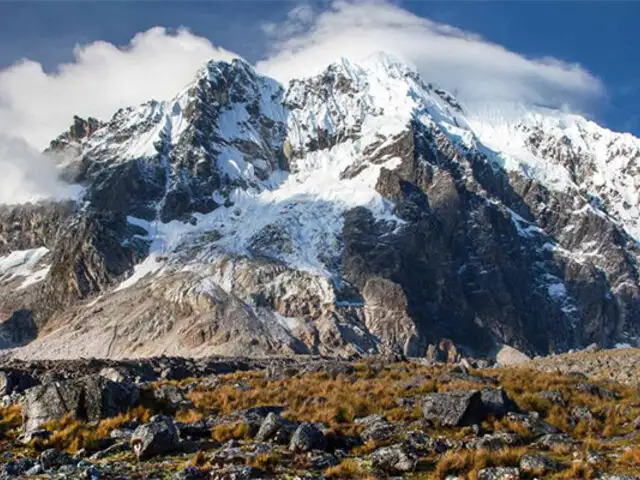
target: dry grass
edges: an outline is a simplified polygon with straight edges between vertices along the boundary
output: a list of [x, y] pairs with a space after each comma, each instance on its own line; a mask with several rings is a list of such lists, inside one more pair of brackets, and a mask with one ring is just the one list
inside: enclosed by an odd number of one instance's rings
[[231, 439], [240, 440], [250, 438], [250, 427], [244, 423], [235, 423], [231, 424], [221, 424], [212, 428], [212, 438], [218, 442], [223, 443]]
[[591, 480], [595, 478], [596, 472], [593, 467], [586, 463], [587, 462], [573, 462], [570, 467], [570, 468], [562, 472], [555, 476], [555, 478], [566, 480], [576, 480], [580, 479], [587, 480]]
[[137, 420], [143, 423], [148, 422], [151, 414], [145, 407], [137, 407], [125, 413], [100, 421], [96, 427], [92, 427], [70, 415], [66, 415], [60, 419], [51, 421], [45, 424], [44, 428], [53, 434], [45, 441], [36, 441], [33, 446], [38, 449], [54, 448], [74, 453], [81, 449], [85, 449], [89, 451], [100, 449], [103, 440], [108, 438], [111, 432], [125, 424]]
[[257, 468], [267, 473], [273, 473], [276, 467], [280, 464], [282, 460], [281, 456], [277, 453], [271, 453], [259, 454], [254, 457], [247, 460], [247, 465]]
[[448, 451], [441, 457], [436, 466], [434, 474], [436, 479], [444, 479], [450, 475], [463, 475], [470, 480], [475, 480], [478, 472], [484, 468], [499, 466], [516, 466], [522, 456], [526, 453], [526, 449], [522, 448], [506, 448], [498, 451], [472, 450]]
[[618, 464], [625, 467], [640, 468], [640, 447], [636, 447], [627, 450], [622, 454], [618, 461]]
[[187, 410], [181, 410], [176, 413], [175, 417], [176, 421], [187, 423], [193, 423], [201, 420], [204, 418], [204, 414], [202, 412], [195, 409], [191, 409]]
[[20, 405], [15, 404], [7, 407], [0, 407], [0, 437], [5, 438], [13, 438], [17, 436], [18, 431], [21, 427], [22, 423], [22, 417]]
[[[417, 409], [405, 409], [397, 407], [396, 400], [401, 397], [433, 391], [435, 383], [429, 383], [409, 389], [405, 388], [404, 382], [412, 376], [425, 371], [424, 367], [411, 364], [393, 365], [373, 376], [366, 365], [360, 365], [355, 374], [349, 376], [339, 375], [335, 380], [323, 373], [314, 373], [285, 380], [267, 381], [260, 372], [247, 372], [222, 377], [222, 384], [211, 392], [197, 391], [189, 395], [198, 411], [204, 414], [225, 414], [250, 407], [270, 405], [288, 405], [287, 416], [291, 419], [325, 423], [331, 427], [339, 427], [350, 423], [356, 418], [378, 413], [388, 414], [393, 421], [412, 420], [419, 418]], [[251, 385], [252, 389], [248, 391], [239, 390], [233, 385], [239, 381], [245, 381]]]
[[350, 458], [342, 460], [338, 465], [329, 468], [324, 471], [324, 477], [331, 479], [351, 479], [372, 480], [375, 478], [362, 465], [359, 461]]

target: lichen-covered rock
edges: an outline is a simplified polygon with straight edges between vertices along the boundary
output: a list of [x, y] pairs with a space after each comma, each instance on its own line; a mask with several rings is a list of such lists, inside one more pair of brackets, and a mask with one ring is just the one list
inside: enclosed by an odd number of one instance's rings
[[256, 435], [255, 440], [259, 442], [263, 442], [272, 440], [276, 443], [283, 444], [288, 444], [297, 427], [297, 423], [288, 420], [273, 412], [269, 412], [262, 423], [258, 432]]
[[526, 474], [534, 476], [545, 475], [560, 469], [561, 465], [555, 460], [543, 454], [531, 453], [527, 453], [521, 457], [519, 464], [520, 470]]
[[481, 423], [487, 415], [487, 411], [482, 401], [480, 392], [476, 391], [452, 391], [454, 392], [434, 393], [423, 396], [421, 405], [424, 418], [428, 420], [437, 422], [441, 425], [446, 426], [465, 426]]
[[384, 447], [373, 452], [370, 457], [373, 466], [378, 469], [388, 472], [399, 473], [403, 473], [411, 471], [415, 468], [416, 460], [412, 453], [406, 450], [403, 445], [392, 445], [394, 446]]
[[323, 433], [314, 425], [310, 423], [302, 423], [296, 429], [291, 439], [289, 446], [289, 450], [293, 452], [306, 452], [312, 450], [325, 450], [327, 443], [327, 441]]
[[477, 480], [519, 480], [521, 477], [518, 468], [512, 467], [492, 467], [490, 468], [485, 468], [479, 471], [477, 475]]
[[116, 383], [100, 376], [89, 376], [78, 380], [70, 380], [50, 383], [34, 387], [27, 391], [23, 404], [23, 425], [26, 432], [36, 430], [39, 426], [48, 421], [61, 418], [67, 414], [82, 420], [95, 421], [117, 415], [136, 405], [139, 399], [139, 391], [135, 386]]
[[71, 464], [73, 462], [73, 458], [68, 453], [59, 451], [54, 448], [50, 448], [42, 452], [38, 458], [41, 466], [44, 470], [48, 470], [53, 468], [57, 468], [62, 466]]
[[481, 396], [481, 400], [488, 414], [495, 416], [497, 418], [503, 418], [507, 413], [517, 411], [519, 410], [515, 402], [510, 399], [502, 387], [496, 388], [485, 388], [480, 391]]
[[152, 418], [150, 422], [139, 427], [134, 432], [131, 439], [131, 444], [135, 454], [140, 459], [146, 459], [158, 455], [172, 452], [176, 450], [180, 441], [178, 431], [175, 426], [171, 417], [161, 416], [157, 416]]

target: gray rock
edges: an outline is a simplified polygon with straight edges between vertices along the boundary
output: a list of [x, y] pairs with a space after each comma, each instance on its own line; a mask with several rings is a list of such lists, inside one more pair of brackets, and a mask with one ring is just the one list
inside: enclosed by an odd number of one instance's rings
[[111, 417], [124, 412], [137, 403], [139, 399], [139, 390], [135, 387], [116, 383], [99, 376], [91, 376], [76, 380], [72, 380], [51, 383], [34, 387], [27, 391], [23, 404], [23, 424], [26, 432], [38, 429], [39, 426], [48, 421], [61, 418], [65, 415], [69, 414], [77, 418], [89, 421], [97, 421], [103, 418]]
[[19, 441], [24, 444], [28, 444], [37, 439], [44, 440], [49, 438], [51, 434], [50, 432], [44, 429], [39, 429], [37, 430], [29, 431], [23, 434], [19, 437]]
[[530, 412], [524, 413], [510, 412], [506, 415], [508, 419], [513, 422], [520, 423], [526, 427], [529, 431], [530, 435], [537, 437], [545, 435], [558, 433], [559, 431], [556, 427], [542, 420], [538, 412]]
[[577, 391], [587, 394], [599, 397], [603, 399], [612, 400], [617, 399], [619, 396], [612, 390], [600, 387], [597, 385], [587, 382], [581, 382], [575, 386]]
[[173, 475], [173, 480], [203, 480], [209, 477], [208, 473], [197, 468], [193, 467], [188, 467], [178, 472]]
[[10, 461], [4, 465], [0, 469], [0, 477], [13, 476], [21, 475], [25, 473], [37, 464], [34, 460], [27, 458], [22, 459]]
[[4, 369], [0, 371], [0, 396], [11, 395], [15, 393], [21, 393], [30, 388], [38, 384], [38, 381], [28, 373], [23, 371], [12, 369]]
[[547, 450], [551, 450], [560, 446], [564, 446], [571, 447], [576, 445], [576, 441], [570, 436], [566, 434], [562, 433], [551, 433], [542, 436], [533, 444], [540, 449]]
[[41, 465], [38, 463], [24, 473], [28, 476], [34, 476], [39, 475], [43, 473], [43, 469]]
[[506, 413], [520, 411], [514, 401], [510, 399], [502, 387], [498, 388], [485, 388], [480, 391], [482, 402], [488, 414], [498, 418], [505, 417]]
[[427, 455], [432, 450], [433, 442], [431, 438], [425, 433], [418, 431], [408, 431], [404, 439], [403, 444], [405, 450], [411, 452], [418, 457]]
[[480, 392], [476, 391], [454, 391], [456, 392], [435, 393], [429, 394], [422, 398], [422, 410], [425, 419], [437, 422], [441, 425], [446, 426], [466, 426], [481, 423], [487, 415], [487, 411], [482, 401]]
[[186, 398], [184, 394], [174, 385], [162, 385], [153, 389], [153, 397], [159, 408], [168, 413], [172, 413], [181, 408], [192, 408], [193, 406], [192, 402]]
[[519, 464], [520, 470], [528, 475], [535, 476], [545, 475], [559, 470], [562, 466], [557, 461], [546, 456], [546, 455], [534, 453], [527, 453], [521, 457]]
[[388, 472], [395, 473], [403, 473], [411, 471], [415, 468], [416, 460], [412, 452], [406, 451], [403, 445], [392, 445], [394, 446], [384, 447], [373, 452], [370, 456], [372, 464], [375, 468]]
[[360, 435], [364, 442], [372, 441], [375, 442], [382, 442], [387, 441], [394, 437], [396, 431], [396, 427], [383, 419], [375, 421], [371, 421], [367, 423], [365, 428]]
[[512, 467], [493, 467], [491, 468], [486, 468], [479, 471], [477, 476], [477, 480], [518, 480], [521, 478], [518, 468]]
[[118, 428], [110, 431], [110, 438], [111, 438], [117, 441], [122, 441], [129, 442], [133, 434], [134, 430], [125, 428]]
[[296, 429], [291, 439], [289, 446], [290, 451], [295, 452], [304, 452], [312, 450], [323, 450], [327, 447], [327, 442], [324, 435], [315, 425], [308, 423], [302, 423]]
[[259, 430], [255, 437], [256, 442], [274, 441], [279, 444], [288, 444], [297, 427], [297, 423], [288, 420], [275, 413], [270, 412], [265, 418], [261, 425]]
[[176, 450], [180, 441], [178, 432], [171, 417], [159, 416], [155, 416], [150, 423], [142, 425], [135, 430], [132, 436], [131, 445], [136, 455], [140, 459], [146, 459], [154, 456], [171, 452]]
[[499, 351], [496, 356], [496, 362], [501, 366], [512, 366], [521, 364], [530, 360], [530, 357], [518, 350], [508, 345], [504, 345]]
[[486, 434], [479, 438], [472, 440], [469, 444], [470, 448], [478, 449], [497, 450], [518, 445], [524, 443], [522, 438], [519, 434], [512, 433], [496, 432], [498, 433]]
[[339, 464], [339, 459], [334, 455], [329, 453], [321, 452], [309, 452], [308, 457], [312, 468], [318, 470], [323, 470], [336, 465]]
[[538, 396], [544, 399], [549, 401], [551, 403], [564, 407], [568, 406], [560, 391], [543, 391], [538, 393]]
[[38, 459], [41, 466], [43, 470], [48, 470], [53, 468], [57, 468], [62, 466], [71, 464], [74, 462], [72, 457], [65, 452], [61, 452], [53, 448], [45, 450], [41, 453]]
[[593, 413], [587, 407], [583, 406], [575, 406], [571, 411], [571, 423], [576, 424], [579, 422], [586, 422], [588, 423], [593, 421], [594, 419]]

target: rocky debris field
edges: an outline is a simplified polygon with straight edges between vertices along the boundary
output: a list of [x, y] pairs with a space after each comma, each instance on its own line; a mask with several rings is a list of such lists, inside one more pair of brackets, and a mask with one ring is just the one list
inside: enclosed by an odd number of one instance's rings
[[620, 480], [640, 478], [640, 393], [637, 385], [593, 379], [576, 370], [562, 373], [532, 369], [535, 361], [511, 367], [476, 368], [480, 364], [448, 358], [456, 363], [412, 361], [396, 356], [338, 361], [319, 358], [232, 359], [214, 358], [201, 359], [161, 358], [132, 361], [7, 362], [0, 366], [0, 392], [4, 395], [0, 409], [0, 478], [61, 478], [112, 479], [120, 478], [229, 479], [275, 478], [290, 479], [381, 479], [385, 478], [498, 480], [543, 478]]

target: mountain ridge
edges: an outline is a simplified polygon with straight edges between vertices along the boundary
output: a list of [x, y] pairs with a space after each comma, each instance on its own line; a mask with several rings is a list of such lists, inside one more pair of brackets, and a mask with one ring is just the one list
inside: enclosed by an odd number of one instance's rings
[[6, 225], [20, 217], [18, 233], [38, 231], [32, 206], [1, 209], [0, 234], [6, 252], [46, 247], [51, 252], [38, 271], [49, 268], [43, 278], [31, 279], [19, 296], [3, 286], [1, 291], [9, 308], [2, 337], [15, 356], [146, 356], [158, 354], [228, 355], [292, 353], [342, 355], [393, 350], [412, 356], [424, 356], [428, 345], [447, 337], [470, 351], [487, 352], [504, 342], [533, 354], [561, 351], [587, 344], [635, 343], [640, 329], [637, 259], [637, 199], [633, 172], [640, 155], [640, 140], [607, 131], [584, 119], [557, 112], [541, 118], [537, 112], [504, 127], [467, 113], [452, 95], [424, 82], [416, 72], [383, 54], [358, 65], [343, 59], [312, 78], [293, 80], [286, 88], [259, 74], [245, 61], [209, 62], [197, 72], [193, 83], [168, 102], [150, 101], [136, 108], [120, 109], [109, 122], [75, 119], [73, 129], [52, 142], [49, 151], [68, 157], [64, 172], [87, 187], [83, 198], [56, 220], [62, 226], [17, 244]]

